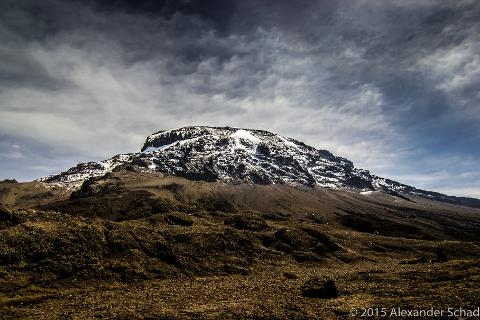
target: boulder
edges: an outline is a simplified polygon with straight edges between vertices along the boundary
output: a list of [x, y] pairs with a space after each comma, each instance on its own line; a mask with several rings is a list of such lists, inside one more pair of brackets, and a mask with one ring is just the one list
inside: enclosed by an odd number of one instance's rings
[[301, 286], [302, 296], [312, 298], [323, 298], [321, 299], [337, 298], [339, 295], [335, 282], [331, 279], [324, 279], [319, 277], [315, 277], [308, 280]]

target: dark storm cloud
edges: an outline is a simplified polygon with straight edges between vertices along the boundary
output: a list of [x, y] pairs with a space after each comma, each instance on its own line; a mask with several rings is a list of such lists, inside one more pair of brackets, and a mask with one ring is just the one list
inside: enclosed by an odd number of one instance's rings
[[[136, 151], [148, 133], [161, 129], [193, 124], [230, 125], [267, 129], [298, 138], [318, 147], [328, 148], [375, 172], [428, 188], [459, 194], [479, 195], [478, 171], [480, 152], [477, 142], [480, 137], [480, 97], [477, 90], [480, 82], [479, 5], [476, 1], [399, 0], [395, 1], [365, 0], [354, 1], [260, 0], [229, 1], [213, 0], [142, 1], [112, 0], [105, 1], [5, 0], [0, 3], [0, 120], [2, 176], [29, 176], [19, 171], [43, 174], [42, 167], [56, 171], [59, 164], [106, 158], [114, 153]], [[57, 164], [51, 165], [51, 158], [59, 159]], [[16, 156], [18, 166], [11, 162]]]
[[92, 6], [96, 9], [110, 12], [115, 11], [130, 14], [134, 14], [145, 15], [153, 17], [162, 17], [167, 19], [171, 18], [174, 14], [179, 13], [190, 15], [196, 15], [205, 20], [209, 20], [213, 22], [218, 26], [223, 26], [234, 11], [237, 5], [237, 1], [207, 0], [91, 0], [89, 1], [77, 1], [80, 3]]

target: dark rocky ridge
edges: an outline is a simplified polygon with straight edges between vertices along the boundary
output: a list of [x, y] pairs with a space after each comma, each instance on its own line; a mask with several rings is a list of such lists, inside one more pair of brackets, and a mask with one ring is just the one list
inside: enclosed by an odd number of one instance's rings
[[218, 181], [233, 183], [280, 184], [314, 187], [318, 186], [339, 189], [350, 189], [362, 191], [379, 191], [405, 199], [420, 197], [443, 202], [480, 208], [480, 199], [447, 196], [443, 194], [419, 189], [388, 179], [372, 175], [369, 171], [355, 168], [352, 162], [344, 158], [336, 156], [326, 150], [318, 150], [292, 138], [287, 138], [267, 131], [225, 127], [192, 126], [172, 130], [160, 131], [148, 137], [139, 153], [117, 155], [108, 160], [80, 164], [62, 173], [41, 179], [46, 182], [60, 182], [81, 181], [94, 176], [101, 176], [120, 166], [127, 167], [132, 170], [161, 172], [165, 174], [187, 178], [191, 180]]

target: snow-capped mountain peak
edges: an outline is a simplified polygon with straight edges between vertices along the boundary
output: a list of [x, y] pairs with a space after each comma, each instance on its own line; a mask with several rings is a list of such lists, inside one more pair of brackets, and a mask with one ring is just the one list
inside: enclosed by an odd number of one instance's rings
[[367, 181], [361, 182], [363, 172], [357, 172], [350, 161], [333, 155], [325, 150], [317, 150], [298, 141], [262, 130], [252, 130], [240, 128], [222, 127], [185, 127], [179, 129], [158, 132], [148, 137], [142, 149], [143, 157], [143, 165], [168, 174], [184, 176], [188, 178], [212, 181], [217, 180], [228, 182], [239, 182], [269, 184], [276, 183], [297, 185], [339, 187], [353, 186], [363, 188], [373, 188]]
[[225, 127], [190, 126], [171, 130], [160, 131], [148, 136], [140, 152], [129, 154], [121, 154], [100, 162], [82, 163], [62, 173], [41, 179], [46, 182], [65, 182], [85, 180], [90, 177], [103, 175], [122, 165], [135, 166], [145, 171], [154, 171], [195, 180], [232, 182], [237, 183], [299, 185], [311, 187], [323, 187], [339, 189], [350, 189], [362, 191], [372, 191], [377, 190], [396, 195], [404, 194], [425, 197], [437, 200], [451, 198], [441, 194], [422, 190], [387, 179], [372, 175], [369, 171], [355, 168], [352, 162], [344, 158], [335, 156], [327, 150], [318, 150], [294, 139], [262, 130]]

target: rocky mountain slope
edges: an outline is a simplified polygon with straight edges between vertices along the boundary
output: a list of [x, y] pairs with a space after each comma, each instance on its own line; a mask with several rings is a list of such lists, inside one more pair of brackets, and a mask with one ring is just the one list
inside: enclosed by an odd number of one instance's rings
[[379, 191], [400, 197], [420, 197], [443, 202], [480, 207], [480, 200], [474, 199], [448, 196], [438, 193], [419, 189], [388, 179], [372, 175], [369, 171], [355, 168], [352, 162], [344, 158], [336, 156], [326, 150], [318, 150], [299, 141], [266, 131], [226, 127], [193, 126], [158, 132], [149, 136], [140, 152], [128, 154], [119, 154], [105, 161], [82, 163], [62, 173], [41, 179], [45, 182], [62, 182], [81, 181], [91, 177], [104, 175], [120, 166], [129, 166], [134, 170], [159, 172], [169, 175], [184, 177], [191, 180], [218, 181], [233, 183], [278, 184], [313, 187], [317, 186], [338, 189], [351, 189], [361, 191]]
[[[352, 310], [406, 307], [417, 309], [459, 307], [472, 309], [480, 299], [480, 232], [480, 209], [444, 202], [457, 199], [420, 190], [372, 175], [367, 171], [355, 169], [350, 161], [307, 146], [297, 141], [262, 131], [227, 128], [189, 127], [150, 135], [140, 153], [118, 155], [106, 161], [81, 164], [61, 174], [33, 182], [0, 181], [0, 319], [352, 319]], [[330, 294], [324, 295], [327, 282]]]

